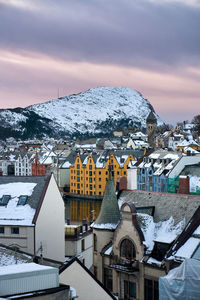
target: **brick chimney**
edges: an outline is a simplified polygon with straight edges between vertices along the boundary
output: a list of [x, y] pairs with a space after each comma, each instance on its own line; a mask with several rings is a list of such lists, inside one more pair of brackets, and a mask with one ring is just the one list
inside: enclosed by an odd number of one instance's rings
[[187, 176], [179, 176], [179, 188], [178, 193], [183, 194], [189, 194], [189, 177]]

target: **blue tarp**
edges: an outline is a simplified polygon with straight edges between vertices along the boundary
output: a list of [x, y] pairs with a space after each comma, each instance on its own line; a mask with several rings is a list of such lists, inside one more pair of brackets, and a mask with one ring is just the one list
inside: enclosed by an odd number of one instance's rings
[[185, 259], [185, 261], [178, 267], [172, 270], [164, 277], [160, 277], [159, 282], [159, 300], [200, 300], [200, 261], [195, 259]]

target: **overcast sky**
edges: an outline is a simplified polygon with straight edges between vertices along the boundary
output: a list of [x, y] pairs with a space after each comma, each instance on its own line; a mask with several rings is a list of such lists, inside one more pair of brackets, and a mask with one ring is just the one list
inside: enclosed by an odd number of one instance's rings
[[47, 101], [58, 96], [62, 96], [80, 92], [98, 86], [126, 86], [140, 91], [151, 103], [164, 122], [171, 123], [182, 120], [191, 120], [194, 115], [200, 113], [200, 0], [192, 0], [83, 0], [0, 0], [0, 108], [22, 107], [41, 102]]

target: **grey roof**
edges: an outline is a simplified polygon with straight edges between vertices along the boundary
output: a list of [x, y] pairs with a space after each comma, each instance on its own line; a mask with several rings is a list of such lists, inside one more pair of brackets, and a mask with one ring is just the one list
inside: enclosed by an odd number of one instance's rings
[[153, 112], [154, 111], [151, 111], [148, 116], [146, 120], [147, 123], [157, 123], [157, 120]]
[[150, 192], [134, 190], [135, 191], [122, 191], [119, 201], [126, 202], [132, 201], [135, 204], [136, 208], [140, 207], [155, 206], [155, 210], [154, 217], [155, 222], [163, 221], [168, 219], [172, 216], [176, 223], [177, 223], [185, 218], [186, 222], [187, 223], [193, 215], [196, 210], [200, 205], [200, 196], [190, 195], [177, 194], [167, 193], [162, 193]]
[[195, 164], [197, 165], [192, 165], [186, 166], [183, 170], [180, 175], [184, 175], [197, 176], [199, 177], [200, 175], [200, 165], [198, 164], [199, 165]]
[[140, 158], [144, 155], [144, 150], [142, 149], [130, 149], [122, 150], [118, 149], [120, 150], [108, 150], [103, 152], [102, 156], [106, 157], [106, 162], [107, 160], [111, 154], [112, 154], [117, 157], [121, 157], [125, 155], [133, 155], [134, 158], [138, 160]]
[[28, 197], [28, 199], [27, 204], [28, 204], [32, 207], [30, 208], [36, 209], [38, 206], [38, 204], [43, 194], [45, 187], [49, 180], [49, 175], [48, 177], [42, 176], [0, 176], [0, 185], [3, 184], [14, 183], [18, 182], [31, 183], [35, 183], [37, 184], [34, 189], [32, 195]]
[[105, 190], [100, 212], [95, 222], [94, 223], [94, 228], [96, 224], [108, 224], [108, 223], [117, 225], [119, 223], [120, 217], [120, 213], [117, 198], [115, 191], [114, 184], [112, 179], [109, 179], [107, 182]]

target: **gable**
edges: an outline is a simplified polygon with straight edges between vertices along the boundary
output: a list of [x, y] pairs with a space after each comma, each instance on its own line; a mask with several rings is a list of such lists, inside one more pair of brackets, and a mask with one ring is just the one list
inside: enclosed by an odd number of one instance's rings
[[116, 299], [94, 276], [78, 259], [73, 259], [65, 268], [60, 274], [59, 276], [59, 280], [61, 284], [66, 284], [71, 286], [75, 288], [77, 293], [78, 299], [83, 300], [103, 300], [101, 299], [106, 300]]

